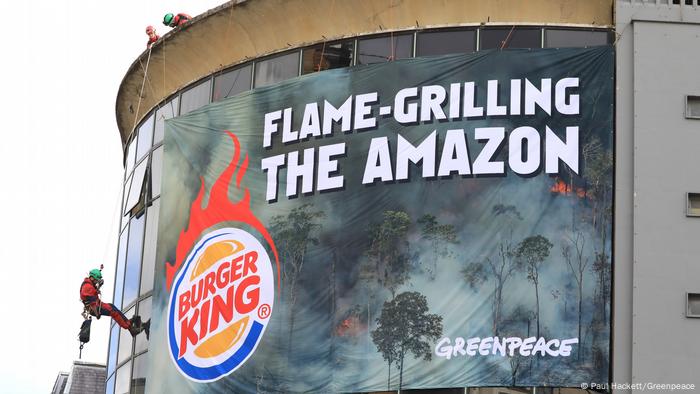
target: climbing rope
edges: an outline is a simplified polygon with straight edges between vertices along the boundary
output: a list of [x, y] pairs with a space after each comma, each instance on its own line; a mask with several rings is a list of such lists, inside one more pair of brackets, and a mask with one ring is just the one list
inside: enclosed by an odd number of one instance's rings
[[390, 61], [394, 61], [395, 59], [395, 47], [393, 31], [394, 27], [393, 22], [393, 0], [390, 1], [389, 10], [389, 23], [391, 31], [390, 36], [391, 54], [389, 60]]
[[507, 36], [503, 42], [502, 40], [502, 44], [500, 48], [498, 49], [500, 50], [504, 49], [504, 48], [507, 44], [514, 30], [515, 26], [516, 25], [513, 25], [510, 30]]
[[[322, 36], [324, 39], [318, 65], [316, 68], [316, 71], [321, 71], [321, 69], [323, 62], [325, 53], [325, 49], [327, 41], [326, 37]], [[334, 11], [335, 0], [333, 0], [331, 4], [330, 13], [332, 16]]]
[[322, 49], [317, 67], [316, 68], [316, 72], [321, 71], [324, 55], [326, 43], [325, 38], [322, 47]]
[[149, 67], [152, 50], [152, 46], [149, 46], [147, 59], [146, 66], [144, 70], [144, 75], [139, 96], [139, 98], [133, 124], [132, 127], [132, 133], [135, 128], [139, 113], [140, 109], [140, 105], [142, 100], [143, 91], [144, 89]]

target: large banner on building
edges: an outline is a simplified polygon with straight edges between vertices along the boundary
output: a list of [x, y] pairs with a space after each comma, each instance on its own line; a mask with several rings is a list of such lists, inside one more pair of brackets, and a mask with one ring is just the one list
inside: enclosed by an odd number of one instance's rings
[[510, 50], [407, 60], [321, 72], [251, 91], [167, 122], [150, 357], [148, 392], [309, 392], [324, 393], [477, 386], [579, 386], [584, 382], [609, 381], [613, 148], [613, 51], [610, 46], [585, 49]]

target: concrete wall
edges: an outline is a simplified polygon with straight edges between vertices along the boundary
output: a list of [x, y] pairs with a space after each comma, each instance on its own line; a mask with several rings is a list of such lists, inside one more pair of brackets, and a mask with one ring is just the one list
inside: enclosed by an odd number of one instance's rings
[[[685, 119], [685, 94], [700, 95], [700, 10], [697, 5], [691, 6], [619, 0], [616, 9], [617, 53], [616, 165], [614, 292], [614, 317], [613, 381], [617, 383], [694, 383], [700, 391], [700, 319], [685, 318], [685, 291], [700, 292], [700, 218], [685, 217], [685, 192], [700, 191], [700, 120]], [[617, 392], [641, 392], [645, 390], [617, 390]]]
[[[135, 124], [157, 104], [189, 83], [223, 68], [263, 55], [318, 42], [385, 31], [435, 27], [488, 24], [500, 24], [573, 25], [607, 27], [612, 25], [613, 0], [425, 0], [235, 0], [196, 18], [193, 22], [164, 36], [153, 48], [149, 59], [147, 51], [134, 62], [124, 77], [117, 96], [116, 115], [123, 143], [128, 139]], [[139, 101], [147, 63], [148, 78]]]

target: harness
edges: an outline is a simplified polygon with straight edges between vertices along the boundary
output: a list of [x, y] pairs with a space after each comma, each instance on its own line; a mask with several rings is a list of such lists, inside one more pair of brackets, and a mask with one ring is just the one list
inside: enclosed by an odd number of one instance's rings
[[174, 26], [178, 26], [182, 23], [184, 23], [190, 20], [192, 18], [188, 15], [184, 14], [177, 14], [174, 18], [173, 23], [174, 21]]
[[[88, 296], [84, 299], [80, 298], [84, 306], [83, 312], [80, 314], [85, 318], [83, 319], [87, 319], [91, 316], [95, 316], [98, 320], [101, 316], [101, 302], [97, 296]], [[80, 291], [81, 296], [82, 294], [83, 286], [88, 285], [94, 286], [99, 294], [99, 289], [92, 284], [88, 279], [81, 284]]]

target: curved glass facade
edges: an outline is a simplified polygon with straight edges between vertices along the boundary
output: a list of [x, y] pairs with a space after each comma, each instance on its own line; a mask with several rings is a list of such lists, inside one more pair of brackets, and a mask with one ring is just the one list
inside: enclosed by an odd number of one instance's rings
[[[211, 102], [218, 101], [257, 87], [267, 86], [297, 76], [330, 69], [383, 62], [412, 57], [474, 52], [479, 50], [509, 48], [580, 47], [611, 44], [612, 34], [611, 30], [528, 26], [489, 26], [406, 31], [359, 37], [298, 48], [242, 63], [200, 79], [161, 103], [144, 118], [131, 136], [125, 150], [122, 214], [116, 265], [113, 303], [129, 317], [138, 314], [145, 321], [150, 319], [159, 213], [163, 150], [164, 120], [198, 109]], [[143, 393], [147, 385], [148, 343], [142, 334], [133, 339], [129, 333], [112, 323], [107, 360], [107, 377], [106, 394]], [[520, 389], [493, 388], [465, 389], [437, 390], [402, 390], [402, 392], [440, 393], [571, 393], [580, 391], [575, 389], [540, 388], [524, 391]]]

